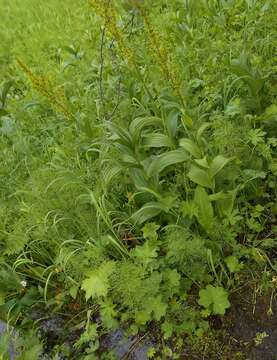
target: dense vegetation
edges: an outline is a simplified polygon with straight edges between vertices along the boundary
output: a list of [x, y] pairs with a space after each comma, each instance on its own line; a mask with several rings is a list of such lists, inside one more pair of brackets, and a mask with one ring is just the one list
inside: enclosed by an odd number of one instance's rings
[[[190, 348], [199, 353], [216, 337], [212, 324], [214, 318], [223, 316], [232, 305], [232, 297], [246, 284], [260, 294], [269, 294], [272, 302], [277, 288], [276, 227], [277, 124], [275, 47], [277, 2], [273, 0], [153, 0], [149, 1], [67, 0], [0, 0], [1, 21], [0, 26], [0, 197], [0, 318], [21, 333], [16, 345], [19, 359], [38, 359], [44, 347], [52, 358], [81, 359], [113, 359], [115, 355], [103, 347], [102, 340], [112, 329], [123, 328], [128, 335], [152, 333], [156, 345], [149, 348], [148, 357], [158, 359], [185, 359], [184, 349]], [[51, 347], [38, 330], [42, 319], [57, 314], [65, 319], [63, 334], [58, 334]], [[0, 359], [8, 359], [8, 333], [0, 340]], [[74, 346], [68, 346], [64, 337], [75, 330]]]

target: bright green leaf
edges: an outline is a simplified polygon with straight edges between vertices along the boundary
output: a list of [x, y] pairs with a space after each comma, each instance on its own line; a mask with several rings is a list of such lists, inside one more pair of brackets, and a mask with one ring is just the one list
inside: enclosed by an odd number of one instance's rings
[[191, 140], [187, 138], [182, 138], [179, 143], [181, 147], [182, 147], [187, 151], [195, 158], [201, 158], [201, 150], [199, 148], [197, 144], [196, 144]]
[[195, 191], [194, 200], [194, 201], [198, 208], [198, 211], [197, 218], [201, 226], [207, 231], [209, 231], [213, 225], [214, 221], [214, 214], [212, 205], [208, 195], [204, 188], [198, 186]]
[[224, 315], [226, 310], [226, 309], [230, 307], [230, 303], [228, 299], [228, 294], [226, 290], [222, 287], [215, 287], [211, 285], [208, 285], [205, 289], [201, 289], [199, 293], [199, 299], [198, 303], [207, 309], [211, 309], [213, 314], [217, 315], [215, 314]]
[[206, 187], [212, 189], [213, 189], [214, 185], [214, 184], [208, 173], [208, 172], [193, 165], [190, 170], [188, 174], [189, 179], [195, 183], [204, 187]]
[[194, 159], [194, 160], [197, 164], [198, 165], [203, 168], [208, 169], [209, 169], [210, 166], [209, 165], [207, 161], [206, 157], [205, 157], [201, 159]]
[[233, 159], [227, 158], [223, 157], [225, 156], [219, 155], [212, 160], [210, 167], [210, 173], [213, 178], [218, 172], [222, 170], [225, 165]]
[[108, 261], [110, 262], [103, 263], [98, 269], [94, 270], [89, 273], [87, 278], [82, 282], [82, 287], [81, 287], [86, 293], [86, 301], [90, 298], [95, 298], [105, 296], [107, 295], [109, 287], [109, 277], [113, 271], [115, 265], [113, 261]]

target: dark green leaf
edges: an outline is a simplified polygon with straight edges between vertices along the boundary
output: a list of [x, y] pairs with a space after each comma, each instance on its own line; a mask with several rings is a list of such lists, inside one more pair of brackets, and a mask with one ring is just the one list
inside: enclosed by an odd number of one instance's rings
[[147, 168], [147, 173], [149, 177], [153, 176], [154, 174], [158, 174], [160, 173], [166, 168], [171, 165], [174, 165], [181, 162], [184, 162], [188, 157], [187, 153], [182, 149], [176, 149], [178, 150], [173, 150], [162, 154], [154, 158], [151, 163], [148, 169]]

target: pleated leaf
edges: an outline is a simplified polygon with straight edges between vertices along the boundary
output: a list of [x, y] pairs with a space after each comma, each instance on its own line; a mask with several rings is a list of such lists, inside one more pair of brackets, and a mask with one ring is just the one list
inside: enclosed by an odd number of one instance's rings
[[149, 177], [153, 176], [155, 174], [159, 174], [165, 169], [169, 166], [179, 163], [183, 162], [188, 159], [188, 156], [186, 152], [182, 149], [176, 149], [178, 150], [173, 150], [162, 154], [154, 158], [151, 163], [147, 170], [147, 173]]
[[187, 138], [184, 138], [180, 140], [180, 146], [184, 148], [187, 151], [195, 158], [201, 158], [201, 151], [197, 144], [191, 140]]
[[145, 146], [150, 147], [160, 148], [161, 147], [172, 147], [172, 143], [171, 139], [167, 135], [159, 133], [151, 133], [144, 136], [144, 140], [143, 142]]
[[211, 164], [210, 167], [210, 174], [213, 178], [218, 172], [220, 172], [226, 164], [232, 160], [233, 159], [227, 158], [223, 157], [225, 156], [219, 155], [213, 159]]
[[144, 222], [149, 220], [158, 215], [163, 211], [164, 211], [164, 207], [158, 202], [156, 202], [152, 201], [154, 202], [149, 202], [147, 203], [140, 209], [132, 215], [132, 219], [133, 219], [135, 223], [140, 224], [144, 223]]
[[214, 182], [210, 177], [207, 171], [206, 171], [195, 166], [192, 166], [188, 174], [189, 179], [195, 183], [204, 187], [206, 187], [212, 189], [214, 188]]

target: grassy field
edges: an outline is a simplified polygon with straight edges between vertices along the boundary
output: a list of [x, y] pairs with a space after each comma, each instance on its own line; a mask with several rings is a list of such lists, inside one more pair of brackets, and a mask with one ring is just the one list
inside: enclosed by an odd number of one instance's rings
[[[8, 324], [8, 331], [0, 337], [0, 360], [9, 359], [9, 343], [13, 340], [18, 360], [52, 359], [129, 359], [137, 346], [147, 338], [150, 344], [143, 359], [248, 359], [270, 335], [260, 329], [247, 343], [239, 340], [235, 345], [231, 342], [234, 311], [249, 297], [253, 314], [260, 298], [265, 304], [267, 315], [273, 317], [277, 284], [277, 212], [276, 187], [277, 165], [277, 126], [276, 1], [236, 0], [117, 0], [63, 0], [0, 0], [0, 318]], [[122, 358], [106, 341], [118, 328], [135, 343]], [[19, 339], [11, 340], [13, 327], [20, 333]], [[53, 321], [55, 330], [45, 330], [47, 321]], [[266, 351], [262, 360], [274, 360]]]

